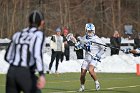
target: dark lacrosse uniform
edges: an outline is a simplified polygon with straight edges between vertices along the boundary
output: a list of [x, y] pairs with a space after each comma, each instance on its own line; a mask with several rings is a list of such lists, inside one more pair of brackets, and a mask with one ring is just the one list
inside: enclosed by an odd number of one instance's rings
[[36, 69], [39, 73], [39, 75], [44, 75], [43, 70], [44, 70], [43, 65], [43, 53], [42, 51], [44, 43], [44, 36], [43, 32], [34, 27], [30, 28], [29, 27], [24, 29], [20, 32], [16, 32], [13, 36], [10, 44], [7, 50], [5, 55], [5, 59], [10, 65], [7, 75], [6, 80], [6, 93], [19, 93], [22, 91], [25, 93], [41, 93], [41, 91], [36, 87], [37, 79], [38, 79], [36, 75], [35, 76], [35, 71]]

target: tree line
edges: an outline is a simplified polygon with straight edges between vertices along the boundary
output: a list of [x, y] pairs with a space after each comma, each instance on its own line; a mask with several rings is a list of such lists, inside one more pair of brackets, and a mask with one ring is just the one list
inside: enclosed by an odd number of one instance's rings
[[116, 29], [117, 30], [118, 30], [122, 36], [125, 36], [124, 31], [124, 25], [130, 24], [134, 26], [133, 27], [135, 31], [135, 33], [139, 32], [140, 24], [140, 0], [0, 0], [0, 12], [1, 10], [0, 19], [0, 38], [11, 38], [11, 35], [17, 31], [19, 31], [24, 27], [28, 25], [28, 16], [31, 11], [35, 9], [40, 10], [44, 13], [45, 17], [46, 26], [45, 27], [44, 33], [48, 36], [54, 34], [56, 27], [61, 26], [62, 28], [67, 27], [70, 32], [76, 34], [76, 33], [80, 33], [81, 35], [85, 34], [85, 25], [87, 22], [88, 17], [93, 19], [93, 24], [95, 25], [96, 29], [96, 33], [101, 37], [110, 37]]

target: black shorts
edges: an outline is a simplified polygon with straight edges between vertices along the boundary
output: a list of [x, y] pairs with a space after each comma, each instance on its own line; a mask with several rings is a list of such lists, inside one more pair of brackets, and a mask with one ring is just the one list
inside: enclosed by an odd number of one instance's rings
[[19, 92], [23, 91], [23, 93], [41, 93], [41, 92], [36, 86], [38, 77], [37, 79], [37, 77], [33, 72], [32, 74], [29, 68], [14, 66], [10, 66], [7, 74], [6, 81], [6, 93], [21, 93]]

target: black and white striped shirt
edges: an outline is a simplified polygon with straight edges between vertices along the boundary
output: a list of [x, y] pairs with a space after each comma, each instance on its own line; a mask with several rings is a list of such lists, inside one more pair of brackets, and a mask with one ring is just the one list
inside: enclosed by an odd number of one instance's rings
[[44, 69], [43, 68], [43, 53], [44, 39], [44, 35], [42, 31], [40, 31], [36, 28], [35, 27], [31, 28], [28, 28], [30, 27], [24, 29], [20, 32], [18, 32], [13, 35], [11, 42], [6, 52], [5, 56], [5, 60], [10, 64], [15, 66], [28, 67], [36, 66], [36, 67], [40, 74], [42, 74]]

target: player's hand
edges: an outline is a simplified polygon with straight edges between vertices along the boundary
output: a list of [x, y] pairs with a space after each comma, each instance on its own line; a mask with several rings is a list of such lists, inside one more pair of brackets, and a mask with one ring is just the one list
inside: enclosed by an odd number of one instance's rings
[[80, 42], [77, 42], [75, 45], [75, 50], [77, 50], [81, 49], [81, 45]]
[[131, 49], [129, 48], [125, 48], [127, 49], [123, 49], [122, 51], [127, 54], [129, 54]]
[[107, 47], [105, 47], [104, 50], [105, 52], [107, 49]]
[[44, 88], [46, 83], [46, 81], [45, 76], [41, 75], [41, 77], [40, 75], [37, 83], [37, 87], [40, 89]]
[[97, 62], [101, 62], [101, 57], [96, 54], [96, 56], [92, 59], [99, 61]]

